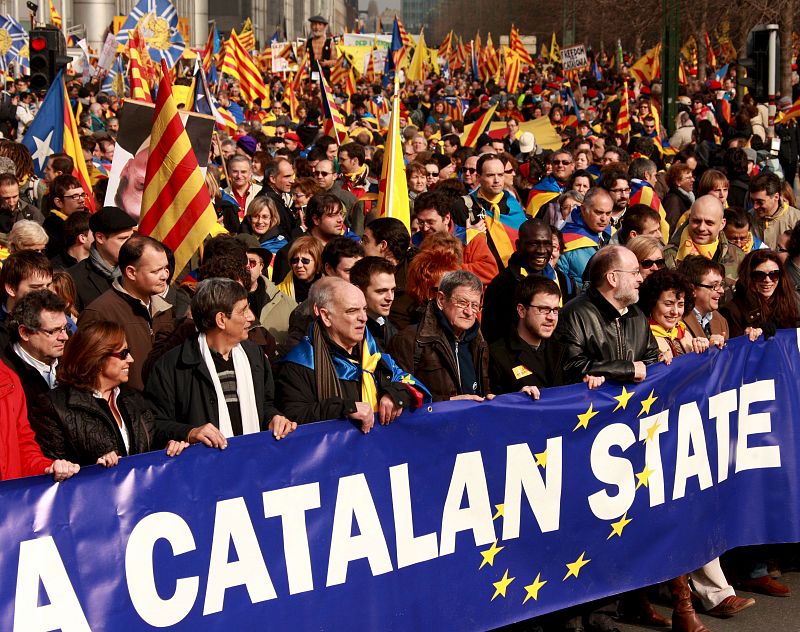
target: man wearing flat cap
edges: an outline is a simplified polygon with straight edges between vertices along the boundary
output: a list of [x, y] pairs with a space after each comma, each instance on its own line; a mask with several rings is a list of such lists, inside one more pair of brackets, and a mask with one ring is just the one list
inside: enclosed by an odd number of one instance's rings
[[310, 62], [310, 66], [312, 70], [312, 80], [319, 81], [315, 77], [319, 72], [316, 70], [318, 62], [326, 79], [330, 80], [330, 70], [336, 61], [336, 50], [333, 42], [333, 38], [327, 37], [326, 33], [328, 22], [325, 18], [319, 15], [316, 15], [309, 18], [312, 35], [306, 42], [306, 49]]
[[95, 240], [91, 247], [89, 257], [79, 262], [68, 270], [75, 283], [77, 291], [76, 307], [79, 311], [109, 289], [110, 289], [114, 280], [120, 275], [117, 267], [120, 248], [133, 233], [136, 221], [119, 207], [107, 206], [92, 215], [89, 221]]

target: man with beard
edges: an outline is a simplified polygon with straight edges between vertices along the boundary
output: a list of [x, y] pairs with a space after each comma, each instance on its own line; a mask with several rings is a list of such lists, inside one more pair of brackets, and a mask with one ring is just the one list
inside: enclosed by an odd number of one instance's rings
[[593, 258], [589, 270], [589, 289], [566, 306], [559, 320], [557, 337], [565, 347], [564, 371], [568, 382], [580, 382], [587, 376], [602, 377], [622, 382], [642, 382], [646, 376], [646, 367], [658, 361], [658, 347], [650, 330], [648, 318], [636, 305], [642, 278], [637, 258], [630, 250], [621, 246], [608, 246], [599, 251]]

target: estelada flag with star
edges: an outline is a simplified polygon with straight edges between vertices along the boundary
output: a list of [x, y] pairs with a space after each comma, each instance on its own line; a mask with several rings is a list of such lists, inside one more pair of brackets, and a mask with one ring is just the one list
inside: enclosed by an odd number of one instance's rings
[[75, 118], [66, 93], [63, 71], [59, 71], [48, 92], [42, 105], [21, 142], [31, 151], [36, 175], [41, 178], [49, 156], [55, 153], [65, 153], [73, 159], [74, 165], [73, 175], [81, 182], [81, 186], [87, 194], [86, 207], [93, 213], [95, 209], [89, 174], [83, 155]]
[[162, 59], [162, 72], [156, 100], [153, 127], [150, 139], [150, 151], [147, 163], [139, 229], [140, 233], [160, 240], [174, 252], [176, 271], [181, 271], [215, 227], [217, 218], [210, 196], [172, 93], [172, 88], [166, 61]]

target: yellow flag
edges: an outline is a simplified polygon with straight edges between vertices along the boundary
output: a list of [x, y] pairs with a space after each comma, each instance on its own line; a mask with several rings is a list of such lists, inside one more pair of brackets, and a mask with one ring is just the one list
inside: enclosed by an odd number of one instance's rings
[[395, 88], [383, 162], [377, 204], [379, 217], [394, 217], [400, 220], [410, 231], [410, 207], [400, 131], [400, 108], [399, 91], [396, 78]]
[[560, 62], [561, 60], [560, 48], [557, 42], [556, 35], [553, 31], [550, 52], [550, 60], [553, 62]]
[[427, 47], [424, 38], [424, 33], [421, 31], [417, 45], [415, 48], [413, 56], [405, 73], [407, 81], [425, 81], [425, 59], [427, 56]]

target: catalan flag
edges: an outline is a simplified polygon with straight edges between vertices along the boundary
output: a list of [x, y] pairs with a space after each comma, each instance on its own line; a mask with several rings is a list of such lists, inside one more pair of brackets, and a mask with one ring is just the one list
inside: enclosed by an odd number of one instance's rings
[[400, 105], [398, 85], [395, 78], [395, 87], [384, 155], [377, 203], [378, 217], [393, 217], [399, 219], [410, 231], [410, 206], [400, 131]]
[[454, 35], [452, 28], [440, 45], [438, 51], [438, 56], [448, 61], [450, 60], [453, 49]]
[[500, 70], [500, 62], [499, 55], [495, 49], [490, 32], [487, 36], [487, 43], [484, 48], [482, 58], [483, 56], [484, 82], [493, 79], [498, 80], [498, 74]]
[[624, 88], [622, 96], [620, 98], [620, 106], [616, 124], [616, 133], [625, 136], [629, 135], [631, 131], [631, 128], [629, 112], [629, 100], [627, 82], [624, 82]]
[[248, 16], [245, 22], [240, 33], [239, 38], [240, 41], [244, 50], [248, 52], [255, 50], [256, 47], [255, 42], [255, 38], [251, 20]]
[[89, 174], [83, 155], [76, 122], [70, 103], [66, 96], [66, 89], [62, 71], [60, 70], [46, 95], [37, 115], [21, 142], [31, 151], [36, 176], [42, 177], [47, 158], [54, 153], [65, 153], [72, 157], [74, 162], [73, 175], [81, 182], [81, 186], [87, 194], [86, 205], [92, 213], [95, 208]]
[[166, 63], [162, 59], [162, 75], [159, 85], [150, 144], [150, 151], [147, 164], [139, 228], [139, 232], [160, 240], [174, 252], [176, 271], [182, 270], [215, 227], [217, 220], [211, 199], [173, 96]]
[[707, 50], [707, 64], [712, 67], [716, 69], [717, 61], [710, 38], [709, 33], [706, 31], [704, 34], [704, 40]]
[[522, 61], [515, 51], [509, 48], [506, 48], [504, 57], [505, 61], [505, 73], [506, 89], [509, 94], [515, 94], [518, 88]]
[[367, 65], [365, 73], [365, 80], [371, 84], [375, 83], [376, 77], [374, 59], [374, 54], [376, 49], [373, 47], [369, 54]]
[[59, 29], [61, 29], [63, 24], [61, 15], [59, 13], [56, 8], [53, 0], [49, 0], [50, 22]]
[[669, 225], [666, 219], [666, 214], [660, 199], [656, 192], [650, 184], [642, 180], [635, 179], [631, 181], [631, 193], [629, 203], [629, 208], [637, 204], [644, 204], [659, 213], [662, 236], [664, 243], [668, 243], [669, 239]]
[[128, 68], [130, 91], [130, 97], [135, 100], [143, 101], [149, 103], [153, 103], [150, 91], [149, 83], [145, 77], [147, 73], [145, 72], [142, 54], [147, 55], [146, 49], [143, 46], [143, 39], [138, 29], [135, 29], [129, 40], [129, 64]]
[[400, 67], [397, 61], [401, 55], [405, 55], [405, 49], [400, 30], [399, 18], [395, 17], [392, 33], [392, 39], [389, 48], [386, 53], [385, 62], [383, 73], [383, 83], [384, 87], [388, 87], [393, 80], [396, 72]]
[[226, 50], [221, 71], [239, 80], [240, 92], [248, 104], [252, 104], [255, 99], [259, 99], [264, 107], [268, 107], [270, 100], [270, 94], [269, 89], [265, 84], [261, 74], [249, 52], [244, 49], [236, 33], [232, 30], [231, 35], [226, 45]]
[[509, 48], [515, 53], [522, 63], [532, 67], [533, 66], [533, 62], [528, 52], [523, 45], [519, 32], [516, 26], [512, 23], [509, 40]]
[[467, 147], [476, 147], [478, 138], [487, 130], [497, 108], [497, 103], [488, 109], [480, 118], [470, 125], [465, 126], [462, 136], [462, 146]]
[[634, 64], [630, 69], [630, 73], [635, 79], [641, 83], [652, 83], [653, 80], [660, 75], [660, 65], [661, 43], [658, 44], [649, 50], [638, 60]]
[[775, 119], [775, 123], [785, 123], [796, 118], [800, 117], [800, 98], [792, 104], [792, 105], [787, 111], [778, 113]]
[[219, 33], [215, 22], [212, 22], [206, 44], [203, 50], [202, 61], [202, 66], [205, 73], [207, 74], [211, 71], [212, 61], [216, 58], [220, 51], [221, 47]]
[[526, 207], [527, 214], [535, 217], [542, 207], [558, 197], [563, 192], [560, 186], [552, 174], [547, 176], [534, 186], [529, 194]]
[[237, 128], [236, 122], [231, 115], [226, 112], [227, 116], [224, 116], [210, 92], [204, 71], [201, 65], [197, 64], [195, 68], [194, 77], [194, 95], [192, 109], [196, 112], [214, 117], [217, 129], [235, 132]]
[[330, 87], [325, 79], [320, 67], [320, 74], [321, 82], [320, 87], [324, 121], [323, 130], [323, 134], [333, 137], [340, 145], [347, 137], [347, 130], [344, 118], [333, 100]]

